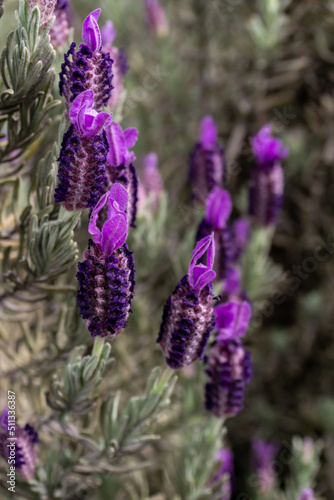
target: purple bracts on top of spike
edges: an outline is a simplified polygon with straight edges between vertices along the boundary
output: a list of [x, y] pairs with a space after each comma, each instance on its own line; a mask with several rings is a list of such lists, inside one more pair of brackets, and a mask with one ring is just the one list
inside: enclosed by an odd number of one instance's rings
[[[201, 358], [206, 346], [214, 325], [212, 285], [212, 281], [216, 273], [212, 270], [214, 258], [214, 240], [212, 234], [197, 243], [187, 274], [182, 278], [174, 291], [172, 296], [168, 299], [164, 308], [162, 322], [157, 342], [160, 344], [168, 365], [172, 368], [177, 369], [182, 368]], [[198, 264], [199, 259], [207, 252], [207, 265]]]
[[226, 173], [226, 164], [223, 149], [219, 146], [217, 138], [217, 129], [214, 120], [209, 115], [202, 120], [199, 142], [195, 146], [190, 156], [190, 167], [189, 176], [192, 187], [192, 196], [197, 202], [203, 204], [211, 191], [217, 186], [222, 187], [225, 181]]
[[111, 96], [112, 87], [112, 66], [113, 62], [109, 53], [104, 54], [101, 50], [102, 46], [102, 37], [97, 22], [101, 9], [97, 9], [90, 14], [85, 20], [83, 24], [82, 36], [84, 43], [80, 44], [79, 49], [75, 50], [76, 44], [72, 43], [70, 49], [64, 57], [65, 61], [62, 65], [59, 87], [60, 95], [64, 95], [66, 102], [66, 107], [68, 111], [75, 98], [82, 92], [89, 90], [94, 91], [94, 99], [93, 108], [100, 111], [103, 105], [107, 104]]
[[300, 496], [298, 500], [315, 500], [315, 498], [314, 491], [311, 489], [303, 489]]
[[147, 25], [153, 36], [158, 37], [167, 35], [169, 31], [169, 25], [167, 17], [165, 11], [161, 5], [160, 6], [159, 0], [145, 0], [145, 13], [146, 21]]
[[249, 213], [253, 217], [261, 224], [265, 226], [277, 224], [279, 214], [283, 204], [284, 190], [284, 175], [281, 162], [288, 154], [288, 149], [284, 147], [281, 141], [275, 138], [271, 137], [271, 127], [266, 124], [260, 131], [251, 141], [253, 151], [255, 155], [255, 163], [252, 169], [249, 194]]
[[[37, 454], [35, 448], [35, 444], [38, 443], [38, 435], [34, 428], [28, 424], [23, 428], [22, 428], [16, 424], [15, 431], [15, 467], [24, 478], [28, 481], [34, 478], [37, 459]], [[7, 447], [11, 440], [9, 438], [11, 437], [8, 432], [8, 426], [13, 425], [8, 420], [8, 408], [5, 407], [0, 418], [0, 456], [8, 463], [10, 448]]]
[[210, 485], [220, 480], [225, 476], [228, 476], [228, 478], [222, 485], [220, 493], [220, 500], [230, 500], [232, 495], [234, 474], [234, 457], [232, 451], [223, 447], [218, 453], [217, 460], [220, 464], [219, 469], [209, 482]]
[[[125, 187], [116, 182], [111, 188], [109, 192], [103, 195], [92, 212], [88, 230], [94, 238], [89, 241], [88, 251], [84, 253], [85, 261], [78, 264], [77, 278], [79, 283], [79, 289], [77, 297], [81, 316], [86, 322], [88, 329], [92, 336], [107, 337], [113, 339], [127, 326], [127, 319], [131, 309], [131, 302], [134, 295], [135, 275], [133, 253], [129, 251], [128, 247], [125, 242], [127, 235], [127, 218], [125, 212], [128, 200], [128, 194]], [[109, 212], [101, 230], [97, 224], [99, 213], [107, 203]]]
[[105, 169], [109, 147], [104, 129], [112, 119], [112, 115], [104, 112], [98, 113], [93, 107], [94, 96], [93, 91], [85, 91], [78, 96], [73, 103], [70, 112], [70, 117], [73, 123], [64, 135], [59, 158], [59, 167], [58, 174], [59, 184], [55, 191], [55, 202], [60, 203], [68, 210], [81, 210], [94, 207], [101, 195], [106, 178]]
[[214, 310], [216, 318], [216, 322], [215, 326], [218, 331], [218, 338], [222, 340], [226, 339], [235, 338], [242, 336], [246, 333], [251, 316], [251, 307], [248, 301], [244, 300], [233, 300], [226, 303], [220, 304]]

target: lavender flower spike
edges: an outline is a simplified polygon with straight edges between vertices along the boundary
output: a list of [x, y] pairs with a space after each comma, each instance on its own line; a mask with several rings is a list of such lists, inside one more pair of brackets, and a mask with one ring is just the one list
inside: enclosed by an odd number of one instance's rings
[[57, 0], [28, 0], [28, 5], [30, 9], [33, 9], [36, 5], [39, 9], [41, 14], [40, 21], [40, 26], [42, 27], [46, 27], [51, 21], [53, 17], [56, 4]]
[[83, 92], [88, 90], [92, 90], [94, 94], [94, 99], [93, 108], [98, 111], [102, 111], [102, 106], [107, 104], [111, 96], [112, 87], [112, 60], [109, 53], [102, 53], [102, 36], [97, 22], [101, 9], [97, 9], [90, 14], [85, 20], [83, 24], [82, 36], [84, 43], [80, 44], [78, 52], [75, 50], [76, 44], [72, 43], [70, 49], [64, 57], [65, 61], [61, 68], [59, 88], [60, 94], [65, 96], [67, 112], [69, 111], [71, 104], [78, 95]]
[[145, 11], [146, 21], [147, 25], [153, 36], [158, 37], [162, 37], [167, 35], [169, 31], [169, 26], [166, 14], [163, 8], [160, 4], [158, 0], [145, 0]]
[[200, 134], [200, 140], [195, 146], [190, 156], [190, 165], [189, 178], [192, 184], [192, 195], [194, 200], [202, 204], [212, 190], [215, 186], [222, 187], [226, 176], [226, 166], [223, 149], [219, 146], [217, 137], [218, 137], [216, 125], [212, 117], [208, 116], [202, 120]]
[[34, 428], [28, 424], [23, 428], [15, 424], [15, 441], [9, 433], [9, 429], [12, 425], [8, 412], [8, 408], [5, 406], [0, 418], [0, 455], [6, 462], [10, 461], [11, 463], [27, 481], [31, 480], [34, 477], [37, 459], [37, 454], [35, 448], [35, 444], [38, 443], [38, 435]]
[[54, 12], [55, 17], [55, 21], [50, 31], [51, 42], [54, 48], [59, 48], [64, 46], [68, 38], [70, 30], [70, 24], [68, 4], [68, 0], [57, 0]]
[[252, 170], [250, 183], [249, 198], [249, 213], [261, 224], [265, 226], [277, 224], [278, 217], [283, 204], [284, 184], [284, 176], [281, 164], [281, 160], [288, 155], [288, 149], [284, 147], [281, 141], [271, 137], [271, 129], [269, 125], [265, 125], [260, 131], [251, 141], [252, 147], [256, 160]]
[[234, 252], [233, 242], [230, 227], [226, 224], [232, 210], [232, 204], [230, 196], [228, 192], [216, 186], [209, 195], [206, 201], [206, 209], [205, 216], [199, 225], [195, 240], [198, 241], [204, 237], [214, 232], [217, 258], [216, 256], [215, 269], [218, 279], [222, 279], [226, 278], [232, 263]]
[[276, 478], [276, 474], [275, 470], [274, 463], [275, 456], [278, 450], [276, 445], [272, 443], [264, 441], [260, 439], [256, 439], [252, 441], [253, 457], [253, 466], [256, 472], [257, 476], [257, 489], [263, 494], [270, 494], [275, 486]]
[[112, 115], [105, 112], [99, 113], [93, 108], [94, 96], [93, 91], [87, 91], [80, 94], [74, 101], [70, 111], [70, 117], [73, 123], [64, 135], [59, 158], [59, 169], [58, 174], [59, 184], [55, 191], [55, 202], [60, 203], [68, 210], [81, 210], [94, 207], [102, 192], [103, 186], [106, 181], [105, 169], [109, 146], [104, 128], [112, 121]]
[[315, 496], [313, 490], [309, 489], [306, 489], [302, 490], [301, 494], [298, 500], [315, 500]]
[[215, 326], [218, 331], [218, 337], [223, 340], [241, 337], [246, 333], [251, 316], [251, 307], [248, 301], [244, 300], [232, 300], [232, 301], [218, 305], [215, 309], [216, 322]]
[[[127, 325], [127, 319], [131, 309], [131, 302], [134, 294], [135, 276], [133, 253], [129, 251], [126, 241], [127, 233], [127, 219], [125, 211], [127, 206], [128, 195], [126, 189], [120, 183], [114, 183], [109, 192], [103, 195], [92, 212], [88, 230], [94, 238], [89, 240], [88, 251], [84, 253], [85, 261], [79, 263], [77, 276], [79, 287], [77, 298], [81, 316], [85, 320], [89, 331], [93, 337], [99, 336], [114, 339]], [[97, 225], [99, 213], [107, 203], [108, 205], [108, 214], [107, 219], [101, 230]]]
[[218, 470], [208, 484], [211, 484], [220, 480], [225, 476], [229, 479], [223, 483], [221, 491], [221, 496], [220, 500], [230, 500], [232, 496], [234, 477], [234, 457], [232, 451], [226, 448], [223, 448], [218, 452], [217, 461], [220, 462], [220, 466]]
[[[187, 275], [182, 278], [171, 296], [165, 304], [159, 336], [157, 340], [161, 347], [167, 363], [171, 368], [176, 369], [182, 368], [202, 357], [214, 324], [212, 282], [216, 273], [212, 270], [214, 258], [214, 239], [211, 235], [198, 242], [194, 251]], [[196, 263], [207, 252], [207, 261], [206, 265]]]

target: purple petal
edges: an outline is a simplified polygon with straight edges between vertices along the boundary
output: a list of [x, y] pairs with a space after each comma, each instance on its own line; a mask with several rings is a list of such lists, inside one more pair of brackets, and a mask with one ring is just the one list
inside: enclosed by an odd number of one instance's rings
[[[192, 254], [193, 256], [190, 263], [188, 272], [189, 280], [190, 285], [197, 291], [198, 291], [202, 288], [208, 283], [215, 278], [216, 274], [212, 270], [214, 259], [215, 249], [214, 236], [213, 232], [211, 235], [204, 238], [197, 243], [195, 248]], [[207, 265], [200, 264], [196, 266], [196, 262], [207, 252]]]
[[[90, 127], [91, 128], [87, 128], [83, 135], [87, 138], [91, 138], [95, 135], [99, 133], [103, 129], [109, 127], [109, 126], [112, 122], [112, 116], [111, 112], [110, 114], [106, 112], [100, 112], [102, 113], [98, 113], [93, 117], [93, 121]], [[88, 113], [91, 114], [92, 112]]]
[[136, 128], [132, 127], [127, 129], [124, 131], [124, 137], [126, 145], [126, 148], [133, 148], [136, 143], [138, 139], [138, 131]]
[[248, 242], [250, 234], [250, 225], [249, 220], [243, 217], [239, 217], [241, 218], [236, 219], [232, 226], [232, 230], [234, 238], [238, 245], [238, 247], [244, 248]]
[[100, 211], [104, 206], [107, 201], [109, 196], [109, 191], [102, 196], [101, 197], [96, 205], [92, 211], [88, 228], [88, 232], [93, 235], [93, 239], [95, 243], [100, 243], [101, 239], [101, 232], [99, 228], [97, 226], [97, 221], [99, 214]]
[[232, 209], [232, 203], [231, 198], [228, 192], [216, 186], [211, 192], [208, 197], [206, 201], [206, 215], [205, 217], [208, 223], [215, 229], [222, 229], [225, 225], [231, 213]]
[[314, 493], [312, 489], [303, 489], [299, 498], [299, 500], [315, 500], [315, 498]]
[[125, 187], [118, 183], [116, 183], [111, 186], [109, 193], [109, 198], [108, 219], [115, 209], [119, 212], [125, 212], [127, 207], [128, 199], [128, 193]]
[[215, 123], [212, 117], [210, 116], [206, 116], [202, 121], [201, 125], [200, 136], [200, 141], [204, 149], [212, 149], [215, 147], [217, 140], [217, 128]]
[[127, 235], [127, 218], [125, 213], [118, 213], [104, 224], [102, 231], [101, 247], [106, 254], [109, 255], [115, 250], [120, 247], [125, 243]]
[[108, 20], [105, 25], [102, 29], [102, 46], [105, 47], [112, 46], [113, 42], [116, 37], [116, 31], [111, 20]]
[[222, 465], [219, 471], [221, 475], [228, 473], [231, 473], [233, 470], [233, 463], [234, 459], [232, 451], [228, 449], [224, 448], [220, 450], [219, 450], [217, 458], [218, 461], [222, 462]]
[[94, 93], [92, 90], [88, 90], [79, 94], [74, 100], [69, 113], [71, 121], [81, 136], [84, 132], [85, 120], [85, 116], [86, 110], [92, 109], [94, 101]]
[[251, 305], [246, 301], [238, 302], [240, 301], [232, 301], [218, 306], [214, 310], [216, 317], [216, 328], [219, 332], [218, 337], [223, 339], [240, 337], [246, 333], [249, 323], [251, 315]]
[[271, 164], [277, 161], [281, 160], [287, 156], [289, 152], [288, 148], [284, 147], [282, 141], [278, 139], [271, 136], [271, 126], [268, 124], [263, 127], [251, 140], [251, 144], [254, 154], [256, 157], [257, 161], [260, 165]]
[[97, 9], [89, 14], [83, 23], [82, 36], [83, 41], [89, 48], [93, 53], [101, 49], [101, 33], [97, 21], [100, 15], [101, 9]]
[[126, 144], [122, 128], [118, 123], [114, 122], [106, 128], [106, 132], [109, 145], [108, 162], [111, 166], [119, 166], [125, 163], [126, 149]]
[[231, 268], [228, 273], [227, 278], [226, 278], [223, 290], [225, 294], [230, 295], [237, 295], [240, 293], [241, 287], [241, 280], [240, 271], [236, 268]]

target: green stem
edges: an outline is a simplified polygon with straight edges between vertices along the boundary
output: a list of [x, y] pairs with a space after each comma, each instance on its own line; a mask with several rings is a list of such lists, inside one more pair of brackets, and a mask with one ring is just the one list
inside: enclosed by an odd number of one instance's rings
[[92, 353], [93, 357], [95, 355], [99, 357], [100, 357], [101, 354], [104, 346], [105, 339], [100, 337], [96, 337], [94, 341], [94, 344]]

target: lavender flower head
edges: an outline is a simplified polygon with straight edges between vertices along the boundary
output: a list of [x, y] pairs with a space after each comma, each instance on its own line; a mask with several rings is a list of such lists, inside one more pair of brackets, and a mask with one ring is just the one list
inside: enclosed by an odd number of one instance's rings
[[238, 217], [240, 218], [236, 219], [232, 225], [231, 231], [232, 235], [234, 251], [233, 260], [234, 262], [238, 262], [240, 259], [247, 244], [249, 240], [250, 234], [250, 225], [249, 220], [243, 217]]
[[169, 32], [169, 25], [167, 17], [164, 8], [160, 4], [158, 0], [144, 0], [145, 4], [145, 16], [147, 25], [149, 29], [152, 34], [155, 38], [166, 36]]
[[[177, 369], [185, 367], [202, 357], [214, 324], [212, 282], [216, 273], [212, 270], [213, 266], [215, 249], [213, 234], [197, 243], [187, 274], [181, 279], [172, 295], [165, 304], [159, 336], [157, 340], [161, 347], [167, 363], [172, 368]], [[199, 259], [207, 252], [207, 264], [198, 264]]]
[[202, 204], [214, 187], [222, 187], [226, 176], [226, 166], [223, 149], [218, 145], [218, 133], [213, 117], [207, 116], [202, 120], [200, 134], [200, 140], [195, 146], [190, 156], [190, 166], [189, 177], [192, 184], [192, 195], [194, 200]]
[[57, 0], [55, 7], [54, 13], [55, 17], [55, 21], [50, 31], [51, 42], [54, 48], [60, 48], [64, 46], [68, 38], [70, 30], [70, 25], [68, 4], [68, 0]]
[[83, 24], [82, 36], [84, 43], [80, 44], [78, 51], [75, 50], [76, 44], [73, 42], [68, 52], [64, 57], [65, 61], [61, 68], [59, 88], [60, 94], [65, 97], [67, 112], [76, 97], [81, 93], [88, 90], [92, 90], [94, 94], [94, 99], [93, 108], [101, 112], [103, 105], [107, 104], [111, 96], [113, 75], [112, 72], [112, 66], [113, 62], [109, 53], [105, 54], [101, 52], [102, 46], [102, 36], [97, 21], [102, 9], [97, 9], [90, 14], [85, 20]]
[[38, 443], [38, 435], [34, 428], [28, 424], [23, 428], [15, 424], [15, 440], [10, 438], [14, 437], [9, 433], [9, 429], [11, 429], [12, 423], [10, 419], [8, 408], [5, 406], [0, 418], [0, 454], [5, 461], [11, 463], [27, 481], [31, 480], [34, 477], [37, 459], [37, 454], [35, 448], [35, 444]]
[[230, 196], [227, 191], [217, 186], [213, 188], [206, 201], [206, 210], [204, 219], [200, 223], [196, 236], [196, 242], [214, 232], [216, 250], [215, 269], [218, 279], [224, 279], [228, 273], [232, 263], [234, 252], [233, 242], [230, 228], [227, 224], [227, 222], [232, 210], [232, 204]]
[[311, 489], [303, 489], [300, 496], [298, 500], [315, 500], [315, 498], [314, 491]]
[[41, 16], [40, 17], [40, 27], [44, 28], [45, 27], [50, 23], [53, 17], [56, 4], [57, 0], [28, 0], [28, 5], [30, 9], [32, 9], [36, 6], [39, 8]]
[[93, 91], [87, 91], [78, 95], [71, 106], [70, 115], [72, 124], [64, 135], [59, 158], [59, 169], [58, 174], [59, 184], [55, 191], [55, 202], [60, 203], [68, 210], [81, 210], [94, 207], [100, 197], [107, 178], [105, 172], [109, 147], [106, 134], [104, 130], [112, 120], [112, 115], [105, 112], [98, 113], [93, 107], [94, 97]]
[[260, 131], [251, 141], [252, 148], [256, 159], [251, 175], [249, 197], [249, 213], [253, 217], [261, 224], [265, 226], [277, 224], [279, 214], [283, 204], [284, 186], [284, 175], [281, 162], [288, 154], [288, 149], [283, 146], [282, 142], [278, 139], [271, 137], [271, 129], [270, 125], [266, 125]]
[[[128, 195], [128, 201], [126, 210], [127, 216], [128, 228], [135, 227], [135, 223], [137, 211], [138, 193], [138, 177], [134, 166], [135, 154], [128, 150], [135, 145], [138, 137], [138, 130], [135, 128], [129, 128], [123, 131], [122, 127], [114, 121], [106, 127], [106, 135], [109, 148], [106, 165], [106, 178], [103, 187], [103, 192], [107, 192], [115, 182], [122, 184], [127, 189]], [[99, 214], [98, 225], [100, 226], [106, 221], [107, 213], [105, 207]]]
[[[115, 183], [111, 188], [109, 192], [103, 195], [92, 212], [88, 230], [94, 238], [89, 240], [88, 251], [84, 253], [85, 261], [78, 264], [77, 278], [79, 283], [79, 290], [77, 295], [80, 312], [92, 336], [108, 337], [112, 339], [118, 335], [127, 325], [127, 320], [131, 307], [131, 302], [134, 294], [135, 276], [133, 253], [129, 251], [126, 241], [127, 233], [127, 219], [125, 211], [127, 206], [128, 196], [126, 189], [121, 184]], [[97, 227], [97, 221], [100, 211], [108, 202], [108, 217], [101, 230]]]
[[230, 500], [232, 496], [233, 485], [234, 461], [234, 457], [232, 451], [226, 448], [222, 448], [218, 453], [217, 457], [217, 461], [220, 462], [220, 466], [218, 470], [211, 480], [210, 479], [210, 484], [218, 481], [224, 477], [222, 476], [228, 476], [228, 481], [223, 483], [222, 487], [220, 500]]
[[215, 339], [210, 348], [209, 354], [204, 359], [206, 366], [206, 372], [208, 376], [208, 381], [205, 387], [205, 403], [206, 409], [218, 417], [229, 417], [233, 416], [243, 409], [243, 402], [246, 386], [250, 381], [252, 374], [252, 367], [249, 353], [245, 351], [240, 338], [246, 332], [250, 317], [250, 305], [245, 301], [235, 301], [226, 304], [222, 304], [215, 308], [217, 334]]
[[150, 210], [154, 212], [157, 210], [163, 191], [163, 181], [160, 173], [158, 167], [158, 158], [157, 154], [152, 152], [146, 155], [143, 162], [143, 170], [140, 185], [140, 190], [141, 196], [139, 196], [139, 201], [143, 206], [148, 200]]
[[257, 475], [258, 485], [257, 484], [258, 489], [261, 493], [266, 494], [270, 493], [273, 489], [276, 481], [276, 475], [274, 467], [274, 462], [275, 456], [278, 450], [276, 445], [272, 443], [264, 441], [260, 439], [254, 439], [252, 443], [253, 457], [253, 467], [255, 470]]
[[107, 104], [108, 108], [113, 109], [117, 104], [122, 94], [124, 86], [123, 83], [123, 78], [128, 70], [127, 59], [124, 50], [120, 50], [113, 45], [114, 40], [116, 37], [116, 31], [111, 20], [108, 20], [102, 30], [102, 53], [107, 54], [109, 53], [114, 62], [113, 63], [113, 86], [114, 86], [112, 94]]

